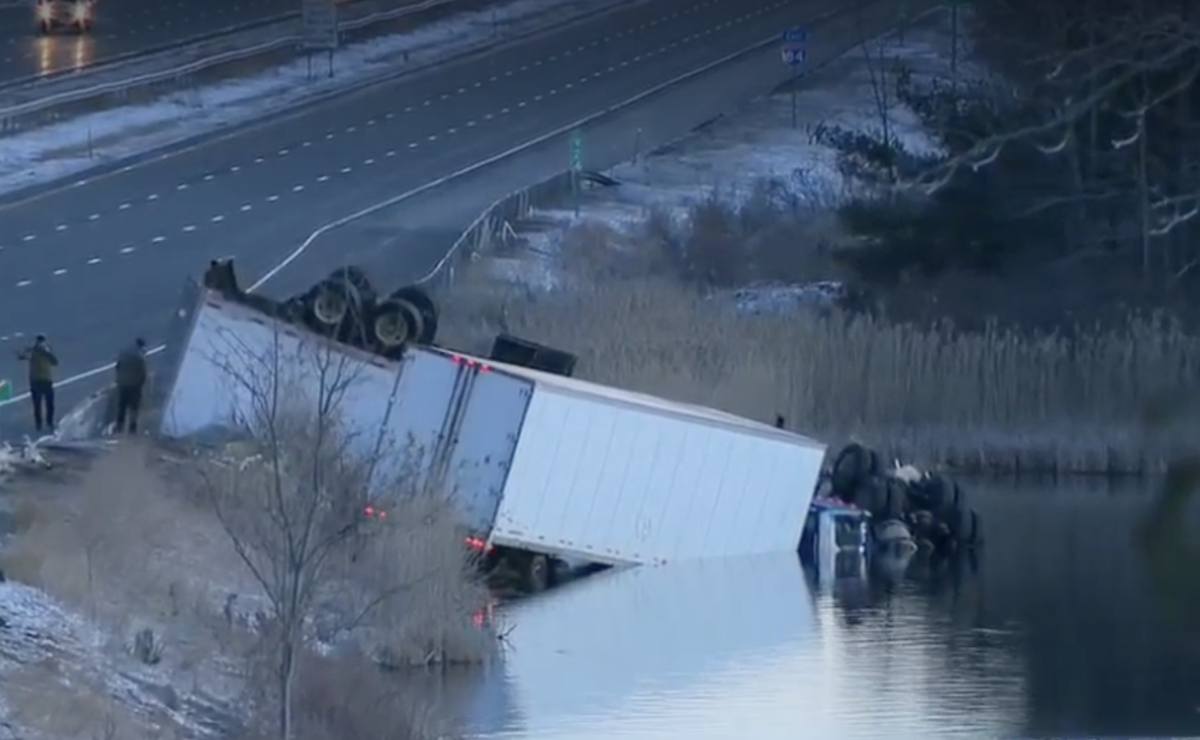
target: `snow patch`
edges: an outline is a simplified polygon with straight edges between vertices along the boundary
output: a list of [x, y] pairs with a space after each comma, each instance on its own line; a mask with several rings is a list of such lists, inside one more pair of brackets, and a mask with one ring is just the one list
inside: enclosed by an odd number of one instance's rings
[[[895, 98], [895, 71], [902, 66], [911, 73], [914, 83], [951, 79], [949, 34], [943, 22], [907, 30], [905, 37], [880, 39], [850, 51], [815, 78], [820, 87], [800, 90], [797, 97], [796, 124], [793, 129], [791, 95], [784, 93], [771, 94], [638, 162], [622, 164], [607, 172], [620, 186], [593, 191], [578, 214], [572, 209], [553, 207], [537, 210], [524, 222], [521, 237], [527, 246], [522, 260], [506, 255], [494, 274], [532, 288], [559, 287], [555, 257], [561, 253], [569, 231], [592, 224], [607, 230], [607, 244], [614, 249], [641, 237], [651, 214], [676, 228], [685, 228], [693, 207], [713, 197], [738, 208], [757, 198], [768, 197], [774, 204], [809, 213], [828, 212], [863, 190], [863, 185], [848, 180], [838, 167], [838, 152], [822, 143], [821, 132], [832, 128], [881, 135], [886, 111], [887, 131], [899, 146], [915, 156], [936, 156], [942, 147], [924, 128], [917, 115]], [[845, 286], [832, 281], [798, 285], [770, 284], [747, 286], [725, 297], [741, 310], [753, 313], [781, 311], [800, 306], [826, 306], [845, 296]], [[959, 65], [960, 76], [977, 76], [976, 72]]]

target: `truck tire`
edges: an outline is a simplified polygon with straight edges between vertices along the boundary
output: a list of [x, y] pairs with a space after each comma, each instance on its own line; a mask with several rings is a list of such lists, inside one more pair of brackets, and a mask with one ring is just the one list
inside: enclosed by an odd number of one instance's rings
[[390, 359], [398, 359], [405, 345], [412, 341], [423, 332], [423, 323], [418, 309], [409, 302], [392, 297], [374, 306], [372, 313], [370, 332], [371, 342], [376, 351]]
[[416, 309], [421, 319], [421, 331], [417, 333], [413, 341], [425, 345], [430, 345], [435, 341], [439, 323], [439, 312], [436, 304], [432, 297], [421, 287], [414, 285], [410, 285], [401, 288], [392, 293], [390, 298], [405, 301]]
[[532, 594], [541, 593], [552, 585], [552, 564], [547, 556], [540, 554], [532, 554], [527, 560], [524, 571], [524, 584], [527, 591]]
[[841, 450], [836, 458], [831, 471], [834, 494], [848, 501], [852, 501], [857, 489], [866, 481], [878, 475], [880, 468], [878, 454], [857, 443], [852, 443]]
[[347, 266], [333, 271], [327, 278], [310, 289], [306, 302], [309, 320], [312, 328], [340, 339], [360, 339], [365, 335], [366, 309], [374, 301], [374, 293], [367, 277], [359, 267]]

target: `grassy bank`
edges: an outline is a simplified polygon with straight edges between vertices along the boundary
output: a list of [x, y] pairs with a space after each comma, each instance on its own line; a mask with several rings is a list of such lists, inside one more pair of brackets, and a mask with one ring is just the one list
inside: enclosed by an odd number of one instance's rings
[[[98, 457], [64, 459], [54, 471], [14, 479], [5, 492], [13, 534], [0, 550], [0, 569], [8, 579], [38, 588], [98, 629], [106, 640], [89, 651], [70, 652], [79, 635], [49, 634], [45, 639], [60, 668], [43, 672], [52, 685], [78, 683], [101, 661], [136, 676], [145, 671], [181, 702], [178, 710], [186, 721], [193, 696], [210, 696], [247, 711], [245, 732], [270, 723], [276, 672], [272, 604], [231, 544], [224, 525], [196, 492], [196, 463], [147, 441], [124, 441]], [[305, 620], [312, 625], [296, 667], [295, 720], [298, 736], [311, 740], [353, 737], [440, 738], [450, 731], [401, 679], [401, 669], [432, 664], [481, 664], [495, 655], [497, 636], [472, 621], [490, 598], [467, 558], [448, 508], [439, 500], [427, 497], [396, 502], [386, 533], [377, 525], [350, 562], [342, 563], [342, 551], [331, 552], [317, 587], [323, 592], [319, 604]], [[32, 690], [5, 672], [6, 689], [12, 696], [26, 696], [15, 720], [24, 726], [44, 727], [52, 716], [60, 722], [56, 737], [78, 736], [59, 727], [67, 718], [84, 738], [123, 708], [103, 682], [89, 685], [85, 696]], [[153, 638], [152, 659], [136, 650], [141, 632]], [[317, 639], [338, 643], [339, 650], [319, 650]], [[127, 737], [140, 736], [131, 717]], [[0, 649], [0, 668], [8, 668], [8, 657]]]
[[444, 342], [484, 352], [492, 335], [503, 330], [579, 353], [581, 377], [716, 407], [767, 421], [782, 412], [791, 426], [836, 443], [853, 436], [903, 458], [979, 471], [1138, 474], [1162, 470], [1172, 451], [1194, 436], [1200, 423], [1146, 434], [1141, 424], [1147, 403], [1162, 391], [1183, 392], [1200, 388], [1200, 338], [1188, 336], [1167, 320], [1131, 319], [1117, 330], [1030, 335], [995, 330], [963, 335], [948, 327], [912, 328], [867, 317], [803, 315], [742, 315], [673, 279], [606, 278], [575, 281], [569, 290], [543, 294], [497, 285], [477, 269], [465, 270], [452, 300], [444, 298]]

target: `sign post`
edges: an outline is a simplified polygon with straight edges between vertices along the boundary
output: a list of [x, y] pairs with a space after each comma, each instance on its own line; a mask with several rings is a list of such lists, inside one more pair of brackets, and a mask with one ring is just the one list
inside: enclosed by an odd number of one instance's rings
[[580, 174], [583, 169], [583, 139], [582, 132], [578, 129], [572, 132], [570, 139], [570, 163], [572, 175], [572, 188], [574, 200], [574, 209], [577, 218], [580, 210]]
[[952, 42], [951, 65], [952, 80], [956, 86], [957, 81], [959, 38], [959, 10], [964, 0], [945, 0], [946, 4], [950, 7], [952, 27], [951, 40]]
[[784, 63], [790, 67], [792, 72], [791, 89], [791, 119], [793, 129], [797, 128], [797, 82], [800, 68], [806, 60], [807, 32], [801, 28], [794, 28], [783, 31], [781, 38], [782, 44], [782, 58]]
[[[0, 403], [11, 401], [14, 395], [12, 382], [8, 380], [0, 378]], [[2, 412], [0, 412], [0, 416], [2, 416]], [[0, 423], [2, 423], [2, 419], [0, 419]]]
[[339, 44], [339, 26], [337, 5], [334, 0], [301, 0], [301, 27], [302, 48], [306, 52], [309, 79], [313, 79], [313, 53], [326, 51], [328, 60], [328, 76], [332, 77], [334, 73], [333, 61], [334, 53]]

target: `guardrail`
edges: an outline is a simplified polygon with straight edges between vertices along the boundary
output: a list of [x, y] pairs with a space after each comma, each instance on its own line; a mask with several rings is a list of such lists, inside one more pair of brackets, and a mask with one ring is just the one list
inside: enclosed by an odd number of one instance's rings
[[[195, 74], [213, 67], [244, 60], [296, 45], [302, 41], [300, 34], [294, 33], [281, 38], [209, 57], [177, 67], [56, 94], [0, 110], [0, 121], [8, 121], [36, 114], [50, 109], [144, 86], [152, 85]], [[450, 4], [456, 0], [426, 0], [421, 3], [370, 15], [340, 24], [340, 31], [347, 32]]]
[[[463, 265], [474, 261], [491, 249], [494, 244], [503, 243], [515, 235], [512, 224], [526, 217], [543, 205], [561, 205], [563, 197], [572, 194], [574, 188], [585, 184], [573, 182], [578, 175], [565, 170], [531, 186], [514, 191], [494, 201], [462, 232], [439, 262], [416, 283], [435, 290], [445, 290], [451, 287]], [[512, 153], [529, 148], [568, 131], [594, 122], [642, 101], [651, 95], [750, 53], [761, 50], [778, 41], [776, 36], [752, 45], [730, 56], [644, 92], [628, 100], [517, 148]], [[940, 11], [939, 7], [928, 8], [929, 2], [921, 2], [913, 15], [901, 23], [889, 27], [880, 36], [886, 36], [922, 20], [928, 16]], [[696, 134], [694, 130], [659, 144], [646, 153], [635, 152], [633, 156], [613, 163], [614, 167], [673, 147]], [[835, 55], [805, 69], [803, 74], [808, 77], [835, 61], [841, 55]], [[838, 10], [823, 14], [815, 21], [819, 22], [840, 16]], [[772, 89], [754, 100], [772, 94]]]
[[560, 202], [562, 197], [573, 192], [573, 172], [567, 171], [552, 176], [534, 185], [517, 190], [493, 202], [464, 230], [433, 269], [416, 283], [436, 290], [449, 288], [455, 280], [461, 263], [472, 261], [490, 250], [495, 241], [504, 242], [511, 234], [511, 224], [524, 218], [544, 204]]

